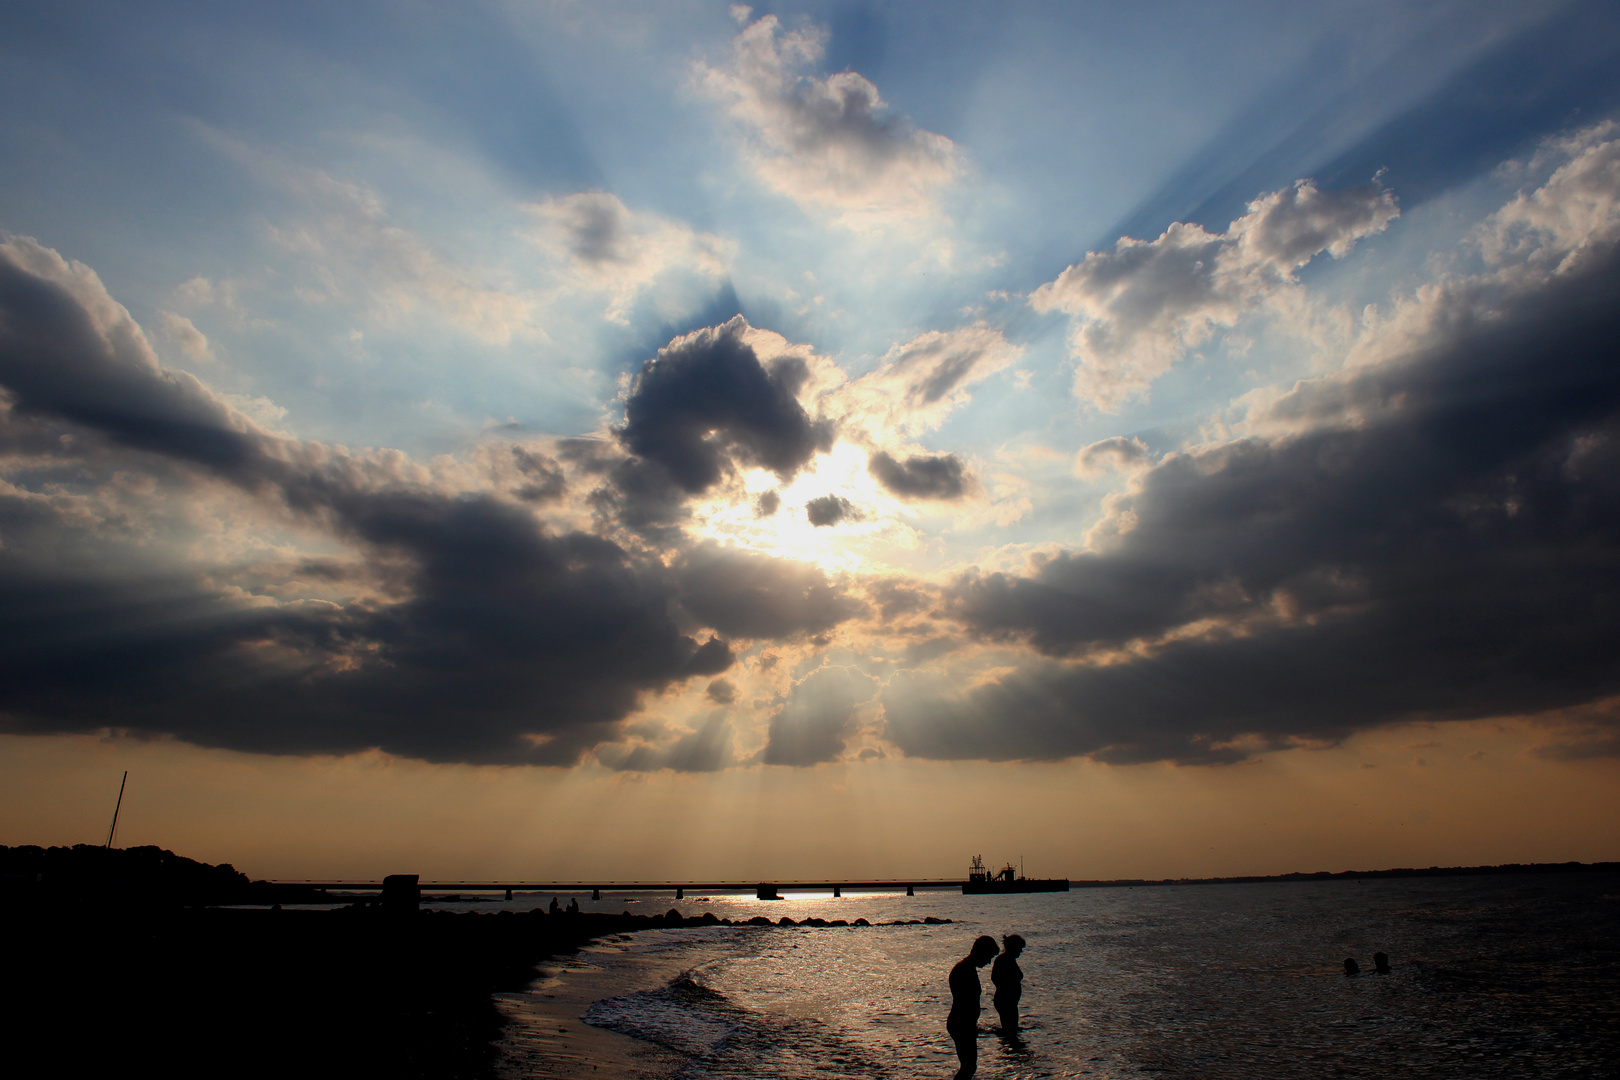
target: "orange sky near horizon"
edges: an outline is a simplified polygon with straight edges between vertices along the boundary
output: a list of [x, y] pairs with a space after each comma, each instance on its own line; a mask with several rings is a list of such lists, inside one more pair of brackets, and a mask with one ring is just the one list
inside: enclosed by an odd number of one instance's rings
[[119, 846], [154, 844], [198, 860], [230, 863], [256, 879], [375, 878], [388, 873], [417, 873], [431, 880], [757, 880], [960, 876], [976, 852], [992, 863], [1023, 858], [1030, 875], [1082, 879], [1198, 877], [1419, 866], [1620, 860], [1620, 761], [1611, 758], [1559, 761], [1538, 754], [1542, 729], [1512, 721], [1404, 726], [1372, 732], [1333, 749], [1294, 749], [1231, 766], [1106, 765], [1088, 761], [1018, 764], [893, 759], [795, 769], [761, 766], [714, 774], [614, 773], [598, 768], [434, 766], [373, 753], [337, 758], [268, 757], [123, 738], [5, 736], [0, 762], [0, 843], [58, 845], [103, 842], [122, 769], [132, 773], [119, 825]]

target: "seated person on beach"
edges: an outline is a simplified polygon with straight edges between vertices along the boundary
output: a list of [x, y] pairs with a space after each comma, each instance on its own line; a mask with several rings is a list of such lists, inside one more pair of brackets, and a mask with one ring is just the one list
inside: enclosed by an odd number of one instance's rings
[[969, 955], [954, 965], [948, 976], [952, 1002], [946, 1025], [961, 1063], [956, 1080], [968, 1080], [976, 1074], [977, 1048], [976, 1043], [981, 994], [981, 986], [976, 969], [982, 967], [997, 955], [999, 950], [993, 938], [982, 935], [975, 940]]
[[1019, 1004], [1021, 996], [1023, 974], [1017, 962], [1025, 946], [1025, 940], [1018, 934], [1010, 934], [1003, 937], [1003, 951], [995, 960], [991, 970], [991, 980], [994, 986], [993, 1003], [1000, 1017], [1002, 1034], [1010, 1037], [1015, 1035], [1019, 1026]]

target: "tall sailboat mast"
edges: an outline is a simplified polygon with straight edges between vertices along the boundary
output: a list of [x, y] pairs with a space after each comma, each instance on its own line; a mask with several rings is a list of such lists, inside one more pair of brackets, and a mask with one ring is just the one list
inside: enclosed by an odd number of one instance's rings
[[127, 783], [128, 771], [124, 770], [123, 776], [108, 837], [103, 849], [110, 849], [115, 836], [122, 797]]

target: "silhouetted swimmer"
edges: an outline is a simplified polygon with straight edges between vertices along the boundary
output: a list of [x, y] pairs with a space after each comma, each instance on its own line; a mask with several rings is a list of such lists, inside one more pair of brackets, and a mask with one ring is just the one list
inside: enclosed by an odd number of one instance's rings
[[1380, 974], [1389, 974], [1391, 970], [1389, 964], [1389, 959], [1386, 953], [1381, 951], [1374, 954], [1375, 973]]
[[1357, 961], [1353, 958], [1346, 958], [1344, 962], [1344, 972], [1347, 977], [1352, 977], [1357, 976], [1361, 973], [1361, 969]]
[[992, 965], [990, 977], [994, 987], [993, 1003], [1000, 1017], [1002, 1034], [1009, 1038], [1015, 1038], [1019, 1025], [1019, 1005], [1022, 989], [1023, 974], [1016, 960], [1025, 948], [1025, 940], [1018, 933], [1003, 936], [1003, 950]]
[[961, 1063], [956, 1080], [967, 1080], [976, 1074], [977, 1048], [976, 1043], [981, 994], [981, 986], [976, 969], [990, 962], [999, 951], [994, 939], [988, 936], [981, 936], [976, 939], [968, 956], [955, 964], [950, 971], [949, 980], [952, 1002], [946, 1025]]

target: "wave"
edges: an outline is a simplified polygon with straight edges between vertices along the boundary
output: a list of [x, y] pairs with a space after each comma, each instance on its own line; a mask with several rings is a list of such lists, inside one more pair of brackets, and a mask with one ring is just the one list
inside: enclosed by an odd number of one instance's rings
[[677, 976], [663, 987], [600, 1000], [591, 1005], [582, 1018], [588, 1024], [625, 1034], [693, 1058], [712, 1056], [739, 1027], [740, 1011], [722, 994], [702, 984], [691, 969]]

